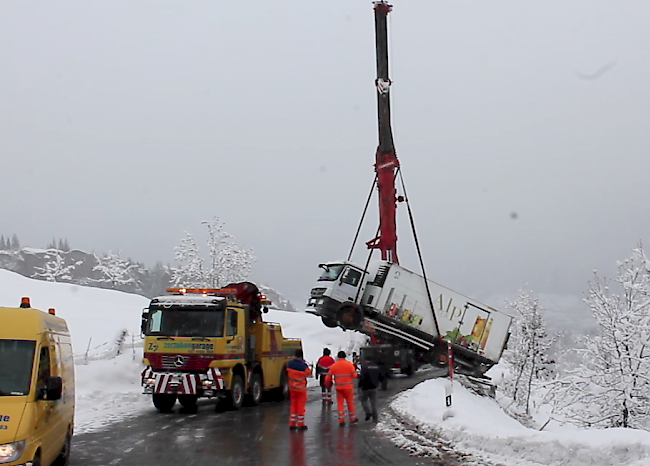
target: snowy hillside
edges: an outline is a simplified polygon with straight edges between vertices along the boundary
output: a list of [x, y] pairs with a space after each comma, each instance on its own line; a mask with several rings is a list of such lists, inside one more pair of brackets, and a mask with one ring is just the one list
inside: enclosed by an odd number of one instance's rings
[[[0, 306], [18, 306], [23, 295], [31, 298], [32, 307], [44, 310], [54, 307], [58, 316], [65, 318], [71, 331], [76, 365], [76, 388], [77, 408], [75, 421], [76, 432], [81, 433], [99, 429], [105, 425], [153, 408], [149, 397], [141, 394], [140, 379], [142, 352], [142, 340], [140, 336], [141, 310], [148, 305], [149, 300], [141, 296], [117, 291], [29, 279], [10, 271], [0, 269]], [[317, 317], [308, 314], [275, 310], [271, 309], [264, 317], [265, 321], [280, 322], [286, 337], [302, 338], [306, 361], [313, 362], [322, 354], [323, 347], [328, 346], [334, 353], [340, 349], [350, 351], [360, 345], [363, 340], [362, 335], [325, 327]], [[315, 385], [316, 379], [310, 379], [310, 384]]]

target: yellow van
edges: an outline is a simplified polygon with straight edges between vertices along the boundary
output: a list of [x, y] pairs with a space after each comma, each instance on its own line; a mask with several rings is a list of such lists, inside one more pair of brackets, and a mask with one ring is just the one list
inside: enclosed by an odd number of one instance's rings
[[68, 464], [73, 427], [75, 401], [73, 352], [68, 328], [64, 319], [55, 316], [53, 308], [45, 312], [29, 307], [29, 298], [24, 298], [19, 308], [0, 307], [0, 466], [28, 465], [33, 466], [49, 466], [56, 461], [60, 464]]

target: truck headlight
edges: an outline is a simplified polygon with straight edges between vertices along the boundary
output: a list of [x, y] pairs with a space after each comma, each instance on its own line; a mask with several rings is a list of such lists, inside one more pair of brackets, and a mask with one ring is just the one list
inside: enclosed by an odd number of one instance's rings
[[25, 441], [21, 440], [16, 442], [8, 443], [0, 445], [0, 464], [12, 462], [18, 460], [24, 451]]

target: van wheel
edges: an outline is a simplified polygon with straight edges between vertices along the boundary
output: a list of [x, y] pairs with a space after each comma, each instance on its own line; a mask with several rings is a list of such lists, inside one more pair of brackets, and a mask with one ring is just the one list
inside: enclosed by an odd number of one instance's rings
[[166, 413], [171, 412], [176, 402], [176, 395], [166, 394], [153, 394], [152, 398], [154, 406], [161, 412]]
[[238, 409], [242, 406], [244, 398], [244, 385], [241, 376], [237, 375], [233, 375], [230, 393], [231, 397], [231, 405], [233, 409]]
[[72, 433], [68, 430], [65, 441], [60, 454], [56, 460], [54, 464], [57, 466], [67, 466], [69, 463], [71, 448]]
[[252, 405], [258, 405], [261, 401], [263, 392], [262, 381], [261, 376], [256, 373], [251, 375], [251, 380], [249, 389], [250, 393], [250, 400]]
[[40, 450], [36, 452], [33, 460], [32, 461], [32, 466], [41, 466], [40, 455]]
[[183, 407], [187, 412], [192, 411], [197, 411], [197, 405], [198, 395], [179, 395], [178, 400]]

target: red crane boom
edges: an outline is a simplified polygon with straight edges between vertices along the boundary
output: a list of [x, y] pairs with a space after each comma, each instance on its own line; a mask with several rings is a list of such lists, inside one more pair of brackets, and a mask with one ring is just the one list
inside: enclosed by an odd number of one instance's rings
[[378, 1], [374, 3], [375, 19], [376, 47], [377, 78], [375, 82], [377, 91], [378, 129], [379, 142], [376, 153], [376, 160], [375, 167], [379, 197], [379, 235], [366, 243], [369, 249], [380, 249], [382, 260], [399, 263], [397, 254], [396, 201], [395, 175], [399, 165], [394, 147], [390, 116], [390, 88], [391, 82], [389, 77], [388, 56], [387, 17], [393, 6], [383, 1]]

